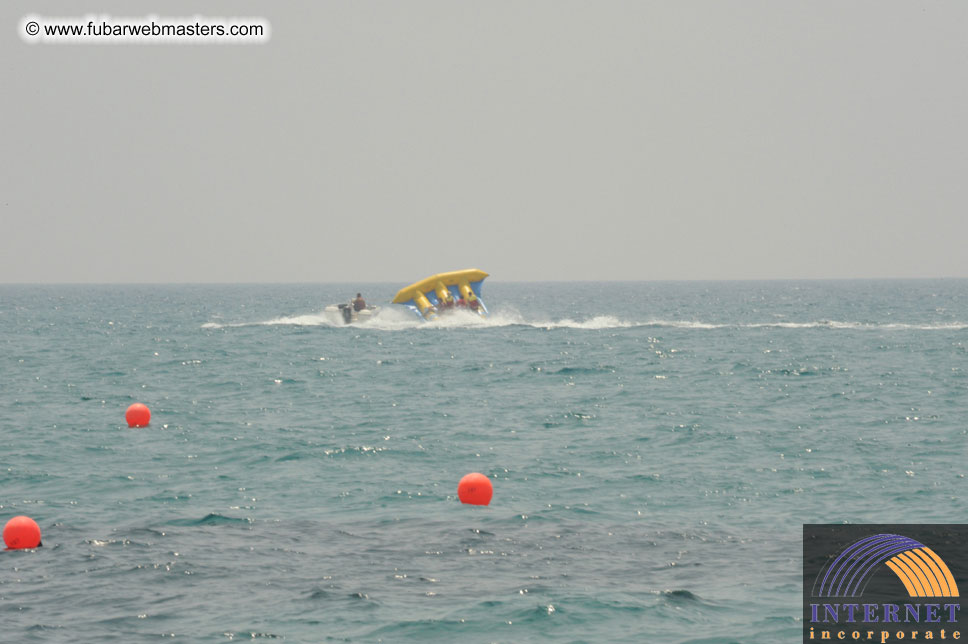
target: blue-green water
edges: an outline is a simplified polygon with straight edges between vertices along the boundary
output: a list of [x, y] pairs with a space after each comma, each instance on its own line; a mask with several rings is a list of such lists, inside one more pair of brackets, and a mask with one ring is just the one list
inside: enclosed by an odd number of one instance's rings
[[[334, 326], [320, 313], [325, 304], [346, 300], [360, 285], [238, 286], [0, 286], [0, 523], [19, 513], [34, 517], [43, 529], [43, 549], [0, 552], [0, 638], [9, 641], [225, 641], [265, 637], [297, 642], [795, 642], [801, 634], [801, 524], [813, 522], [963, 522], [967, 515], [965, 451], [968, 406], [968, 280], [943, 281], [545, 284], [484, 283], [484, 297], [494, 317], [423, 325], [404, 311], [386, 311], [369, 326]], [[485, 472], [495, 483], [490, 507], [463, 506], [456, 498], [457, 481], [470, 471]], [[153, 411], [150, 428], [127, 429], [123, 411], [138, 400]], [[363, 286], [369, 301], [389, 301], [399, 284]]]

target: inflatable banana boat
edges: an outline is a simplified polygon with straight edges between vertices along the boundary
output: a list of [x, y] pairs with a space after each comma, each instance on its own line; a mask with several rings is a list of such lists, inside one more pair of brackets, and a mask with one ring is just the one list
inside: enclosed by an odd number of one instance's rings
[[407, 307], [424, 320], [432, 320], [446, 312], [465, 309], [486, 318], [488, 313], [481, 296], [481, 284], [488, 274], [475, 268], [433, 275], [400, 290], [391, 302]]

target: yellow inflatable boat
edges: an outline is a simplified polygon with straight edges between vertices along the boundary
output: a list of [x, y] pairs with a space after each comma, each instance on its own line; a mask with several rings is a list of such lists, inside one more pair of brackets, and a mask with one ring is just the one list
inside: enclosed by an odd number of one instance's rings
[[481, 284], [488, 274], [478, 269], [468, 269], [433, 275], [401, 289], [391, 302], [408, 307], [424, 320], [431, 320], [446, 312], [464, 308], [486, 318], [488, 313], [481, 296]]

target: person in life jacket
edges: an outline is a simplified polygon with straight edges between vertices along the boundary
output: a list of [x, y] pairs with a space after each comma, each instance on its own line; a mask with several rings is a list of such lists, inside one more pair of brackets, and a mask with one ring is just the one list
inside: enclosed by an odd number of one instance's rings
[[362, 296], [361, 293], [357, 293], [356, 298], [353, 302], [353, 307], [356, 312], [366, 309], [366, 305], [365, 301]]
[[469, 290], [467, 297], [467, 305], [471, 310], [476, 311], [480, 308], [480, 302], [474, 293], [474, 292]]

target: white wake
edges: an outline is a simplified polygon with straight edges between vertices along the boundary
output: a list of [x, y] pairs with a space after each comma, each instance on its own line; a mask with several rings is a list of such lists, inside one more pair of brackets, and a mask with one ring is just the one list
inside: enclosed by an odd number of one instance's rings
[[430, 321], [423, 321], [407, 309], [394, 307], [383, 307], [371, 320], [347, 325], [322, 312], [278, 317], [262, 321], [234, 323], [211, 321], [202, 325], [202, 329], [218, 329], [239, 327], [266, 326], [330, 327], [360, 330], [365, 329], [384, 331], [495, 328], [519, 326], [550, 330], [557, 329], [600, 330], [640, 328], [668, 328], [698, 330], [733, 329], [822, 329], [876, 331], [907, 330], [927, 330], [956, 331], [968, 329], [968, 323], [956, 322], [932, 324], [898, 323], [874, 323], [824, 320], [804, 322], [781, 322], [719, 323], [694, 320], [665, 320], [661, 319], [631, 320], [611, 315], [599, 315], [583, 319], [568, 317], [557, 319], [525, 316], [511, 308], [494, 310], [486, 319], [467, 311], [457, 311]]

